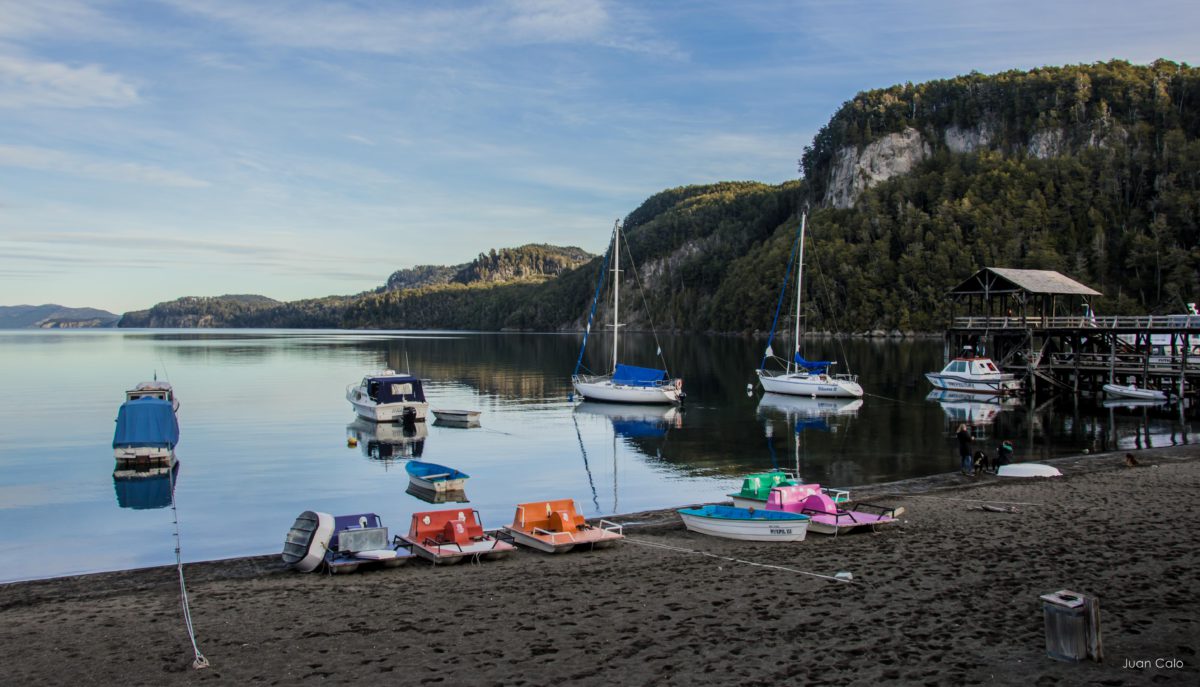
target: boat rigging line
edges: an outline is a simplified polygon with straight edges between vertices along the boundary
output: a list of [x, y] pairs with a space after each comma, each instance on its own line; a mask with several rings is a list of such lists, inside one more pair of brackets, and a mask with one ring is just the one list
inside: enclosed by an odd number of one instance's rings
[[629, 246], [627, 235], [622, 237], [626, 246], [626, 254], [632, 266], [632, 271], [642, 299], [645, 312], [650, 324], [652, 334], [656, 344], [656, 352], [669, 379], [669, 367], [662, 352], [662, 348], [657, 335], [657, 329], [654, 322], [652, 313], [649, 307], [646, 297], [646, 290], [640, 280], [639, 272], [631, 250]]
[[852, 580], [779, 566], [723, 556], [703, 551], [696, 550], [639, 539], [626, 536], [624, 540], [633, 543], [649, 547], [662, 549], [682, 553], [689, 553], [737, 563], [811, 576], [839, 583], [852, 584]]

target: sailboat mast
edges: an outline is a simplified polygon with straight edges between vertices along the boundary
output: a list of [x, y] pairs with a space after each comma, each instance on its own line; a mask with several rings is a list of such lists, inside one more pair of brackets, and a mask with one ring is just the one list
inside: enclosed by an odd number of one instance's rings
[[619, 242], [620, 222], [618, 219], [614, 226], [613, 267], [613, 331], [614, 335], [613, 348], [613, 366], [612, 370], [615, 375], [618, 358], [619, 326]]
[[[806, 224], [806, 214], [802, 214], [802, 218], [800, 232], [800, 240], [796, 284], [796, 305], [794, 343], [795, 348], [793, 357], [788, 366], [789, 372], [795, 361], [795, 355], [800, 353], [801, 311], [802, 287], [802, 281], [804, 258], [804, 240]], [[798, 365], [796, 370], [798, 373]]]

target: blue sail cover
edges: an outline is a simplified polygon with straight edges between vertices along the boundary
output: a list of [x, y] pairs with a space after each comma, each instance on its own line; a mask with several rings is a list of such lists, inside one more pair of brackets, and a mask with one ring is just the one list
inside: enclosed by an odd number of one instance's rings
[[652, 368], [645, 368], [621, 364], [617, 364], [613, 376], [613, 383], [630, 386], [651, 387], [666, 379], [666, 371]]
[[809, 361], [804, 358], [797, 352], [794, 356], [794, 362], [799, 366], [804, 368], [810, 372], [824, 372], [834, 363], [831, 361]]
[[123, 402], [119, 410], [112, 448], [127, 447], [161, 447], [174, 448], [179, 439], [179, 429], [171, 401], [148, 397]]

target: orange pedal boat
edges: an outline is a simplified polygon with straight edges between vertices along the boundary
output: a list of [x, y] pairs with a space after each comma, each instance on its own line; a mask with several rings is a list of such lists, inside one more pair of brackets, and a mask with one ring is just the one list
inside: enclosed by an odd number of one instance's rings
[[604, 548], [623, 538], [623, 526], [603, 519], [596, 525], [591, 525], [578, 513], [572, 498], [547, 501], [531, 502], [517, 505], [513, 523], [504, 528], [518, 544], [550, 553], [564, 553], [576, 547]]
[[466, 559], [481, 560], [495, 560], [505, 556], [515, 550], [513, 544], [483, 531], [480, 514], [475, 510], [459, 508], [436, 511], [417, 512], [412, 515], [410, 531], [403, 539], [411, 544], [414, 553], [437, 564], [454, 564]]

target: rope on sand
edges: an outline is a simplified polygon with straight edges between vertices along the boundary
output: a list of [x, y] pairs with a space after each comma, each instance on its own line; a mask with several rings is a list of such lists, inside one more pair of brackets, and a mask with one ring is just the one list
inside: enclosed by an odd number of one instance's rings
[[171, 505], [174, 518], [174, 531], [176, 543], [175, 549], [181, 594], [181, 603], [186, 627], [194, 652], [194, 660], [192, 665], [194, 669], [201, 669], [209, 666], [209, 662], [199, 649], [196, 640], [189, 605], [181, 557], [181, 548], [178, 512], [175, 497], [174, 469], [167, 472], [170, 476]]
[[624, 540], [635, 544], [677, 552], [695, 554], [742, 564], [778, 570], [816, 577], [840, 583], [851, 584], [852, 580], [814, 573], [776, 565], [766, 564], [723, 556], [707, 552], [633, 538], [626, 536]]
[[995, 503], [1009, 505], [1040, 506], [1047, 505], [1042, 503], [1022, 502], [1015, 502], [986, 499], [966, 499], [960, 498], [940, 497], [928, 495], [914, 494], [907, 494], [903, 498], [915, 497], [941, 500], [967, 502], [982, 503]]

